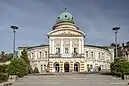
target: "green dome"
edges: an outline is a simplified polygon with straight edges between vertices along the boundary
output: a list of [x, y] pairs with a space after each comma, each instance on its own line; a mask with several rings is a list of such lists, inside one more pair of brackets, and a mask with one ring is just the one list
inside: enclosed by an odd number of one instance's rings
[[65, 11], [61, 13], [58, 17], [57, 21], [55, 22], [59, 23], [62, 22], [66, 22], [75, 23], [74, 20], [73, 16], [66, 10], [66, 9], [65, 7]]

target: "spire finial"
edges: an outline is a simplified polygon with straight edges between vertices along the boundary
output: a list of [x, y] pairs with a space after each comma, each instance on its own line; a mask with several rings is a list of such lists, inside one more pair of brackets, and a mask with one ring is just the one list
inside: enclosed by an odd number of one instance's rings
[[68, 8], [65, 8], [65, 12], [68, 12], [67, 9]]

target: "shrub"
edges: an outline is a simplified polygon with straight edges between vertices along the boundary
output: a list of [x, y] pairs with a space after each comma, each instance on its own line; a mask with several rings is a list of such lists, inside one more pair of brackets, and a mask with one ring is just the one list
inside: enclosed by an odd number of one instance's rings
[[27, 66], [22, 58], [14, 58], [10, 61], [12, 62], [8, 65], [7, 69], [7, 73], [10, 75], [17, 75], [19, 77], [23, 77], [23, 76], [28, 74], [28, 71]]
[[28, 67], [28, 74], [32, 74], [33, 72], [33, 70], [31, 66], [29, 64]]
[[5, 73], [6, 71], [7, 65], [0, 65], [0, 73]]
[[37, 67], [35, 67], [33, 73], [39, 73], [39, 71]]
[[8, 81], [8, 75], [4, 73], [0, 73], [0, 83]]
[[117, 59], [112, 63], [111, 64], [111, 71], [113, 75], [121, 76], [123, 78], [124, 75], [129, 74], [129, 62], [127, 60], [121, 59]]

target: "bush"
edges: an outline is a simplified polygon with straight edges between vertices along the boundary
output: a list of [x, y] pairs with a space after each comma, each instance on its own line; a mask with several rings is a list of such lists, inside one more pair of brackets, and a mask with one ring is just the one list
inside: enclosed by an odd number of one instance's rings
[[34, 73], [39, 73], [39, 71], [37, 67], [36, 66], [33, 72]]
[[121, 59], [117, 59], [112, 63], [111, 64], [111, 71], [113, 75], [121, 76], [123, 79], [123, 76], [129, 74], [129, 62], [127, 60]]
[[5, 73], [6, 71], [7, 65], [0, 65], [0, 73]]
[[22, 58], [14, 58], [10, 61], [12, 62], [8, 65], [7, 69], [7, 73], [10, 75], [17, 75], [18, 77], [22, 77], [28, 74], [28, 70], [27, 66]]
[[29, 64], [28, 69], [28, 74], [32, 74], [33, 72], [33, 70], [31, 66]]
[[8, 81], [8, 75], [4, 73], [0, 73], [0, 83]]

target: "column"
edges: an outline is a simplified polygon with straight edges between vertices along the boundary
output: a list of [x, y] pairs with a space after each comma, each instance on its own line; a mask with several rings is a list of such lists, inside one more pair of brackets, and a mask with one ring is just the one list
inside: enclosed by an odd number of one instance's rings
[[49, 62], [49, 72], [53, 72], [53, 62]]
[[63, 65], [64, 67], [63, 62], [62, 60], [60, 63], [60, 72], [61, 72], [65, 71], [62, 69], [64, 68]]
[[79, 38], [79, 54], [81, 54], [81, 40]]
[[52, 54], [56, 53], [55, 52], [54, 44], [55, 45], [54, 40], [52, 40], [52, 41]]
[[72, 39], [70, 39], [70, 54], [72, 54]]
[[52, 42], [50, 38], [49, 41], [49, 52], [51, 55], [52, 51], [52, 47], [51, 49], [52, 45]]
[[61, 54], [63, 54], [63, 39], [61, 39]]
[[85, 66], [84, 61], [81, 61], [80, 64], [80, 72], [84, 72], [85, 70]]
[[70, 65], [70, 72], [74, 72], [74, 64], [71, 60]]
[[82, 52], [84, 55], [84, 39], [82, 39]]

